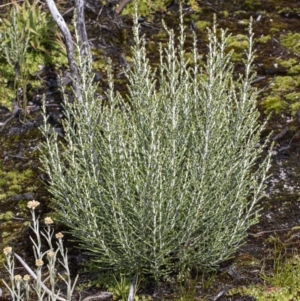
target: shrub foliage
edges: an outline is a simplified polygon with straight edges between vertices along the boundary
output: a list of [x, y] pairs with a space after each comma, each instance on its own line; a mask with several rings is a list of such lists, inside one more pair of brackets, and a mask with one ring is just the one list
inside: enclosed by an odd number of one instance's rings
[[84, 69], [85, 62], [79, 57], [79, 65], [83, 70], [79, 84], [82, 94], [82, 102], [65, 103], [66, 116], [64, 126], [65, 134], [64, 141], [59, 142], [56, 134], [49, 135], [49, 126], [46, 119], [42, 130], [45, 136], [44, 150], [41, 158], [44, 168], [50, 179], [49, 189], [53, 196], [53, 203], [63, 222], [69, 226], [74, 236], [81, 242], [83, 249], [92, 254], [101, 269], [112, 269], [130, 274], [141, 273], [151, 275], [157, 280], [167, 274], [178, 271], [183, 268], [214, 269], [222, 262], [230, 258], [245, 238], [247, 229], [258, 220], [257, 202], [261, 198], [269, 162], [269, 155], [264, 159], [260, 158], [265, 145], [259, 142], [264, 125], [259, 124], [259, 113], [256, 108], [257, 91], [250, 86], [253, 78], [251, 67], [253, 57], [251, 28], [249, 36], [249, 47], [246, 53], [245, 73], [236, 79], [230, 53], [226, 53], [227, 34], [222, 30], [218, 40], [216, 24], [209, 33], [209, 50], [203, 70], [199, 69], [196, 39], [193, 48], [194, 63], [186, 62], [184, 48], [185, 36], [182, 24], [178, 40], [172, 31], [167, 29], [169, 36], [168, 46], [160, 48], [160, 64], [156, 71], [147, 60], [143, 37], [139, 37], [139, 27], [136, 20], [134, 28], [133, 66], [127, 71], [128, 85], [128, 94], [124, 97], [114, 91], [112, 71], [108, 67], [109, 87], [105, 104], [97, 95], [91, 68]]

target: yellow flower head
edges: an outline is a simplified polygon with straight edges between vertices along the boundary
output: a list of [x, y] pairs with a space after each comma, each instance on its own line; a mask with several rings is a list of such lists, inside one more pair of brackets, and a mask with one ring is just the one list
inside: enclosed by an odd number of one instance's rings
[[46, 217], [44, 220], [44, 221], [46, 225], [50, 225], [53, 224], [53, 221], [51, 217]]
[[61, 239], [65, 236], [60, 232], [55, 235], [57, 239]]
[[39, 267], [43, 266], [44, 263], [42, 259], [37, 259], [35, 262], [36, 266]]
[[40, 205], [40, 202], [33, 200], [31, 202], [30, 200], [27, 204], [27, 206], [29, 209], [33, 209], [33, 210]]
[[20, 275], [15, 275], [14, 278], [16, 282], [21, 281], [22, 280], [22, 276]]
[[11, 254], [12, 252], [12, 248], [10, 247], [5, 247], [3, 250], [3, 252], [6, 256]]
[[55, 254], [51, 249], [47, 254], [47, 255], [49, 258], [53, 258]]
[[25, 276], [24, 274], [23, 280], [27, 282], [31, 279], [30, 276], [31, 275], [26, 274]]

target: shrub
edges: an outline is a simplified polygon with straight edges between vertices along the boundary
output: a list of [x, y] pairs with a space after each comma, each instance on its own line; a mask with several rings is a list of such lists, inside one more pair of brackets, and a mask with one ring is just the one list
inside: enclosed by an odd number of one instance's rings
[[252, 33], [250, 27], [249, 46], [245, 62], [245, 75], [234, 79], [233, 65], [230, 60], [232, 53], [226, 53], [225, 48], [227, 40], [226, 31], [222, 30], [220, 40], [217, 39], [216, 24], [208, 34], [209, 39], [207, 60], [204, 70], [199, 70], [197, 63], [197, 45], [194, 41], [194, 66], [185, 60], [184, 41], [184, 29], [181, 20], [181, 32], [176, 46], [173, 31], [168, 30], [169, 40], [166, 48], [160, 47], [160, 64], [158, 70], [152, 68], [147, 58], [143, 38], [138, 37], [139, 27], [136, 16], [133, 32], [135, 41], [131, 70], [127, 71], [128, 85], [128, 94], [124, 96], [114, 92], [112, 71], [108, 67], [109, 88], [106, 102], [96, 95], [91, 68], [84, 69], [85, 64], [79, 56], [79, 65], [82, 71], [79, 85], [82, 92], [82, 102], [65, 102], [64, 141], [59, 142], [56, 134], [49, 135], [49, 127], [46, 116], [43, 131], [45, 138], [41, 160], [49, 178], [49, 190], [53, 196], [53, 206], [73, 234], [81, 243], [83, 249], [91, 254], [101, 269], [112, 269], [116, 272], [131, 274], [144, 273], [158, 280], [163, 276], [184, 269], [198, 268], [203, 271], [215, 269], [220, 263], [230, 258], [245, 238], [247, 229], [258, 220], [257, 202], [261, 198], [269, 164], [270, 154], [257, 165], [265, 145], [260, 144], [260, 135], [265, 126], [258, 123], [259, 113], [256, 108], [257, 91], [251, 87], [252, 76], [251, 67], [253, 58], [252, 47]]

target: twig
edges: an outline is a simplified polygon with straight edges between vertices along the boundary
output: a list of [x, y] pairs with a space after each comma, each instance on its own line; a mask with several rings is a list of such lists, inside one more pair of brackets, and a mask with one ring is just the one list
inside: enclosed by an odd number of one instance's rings
[[74, 50], [72, 37], [68, 27], [65, 21], [62, 16], [58, 10], [54, 1], [55, 0], [46, 0], [47, 5], [52, 16], [54, 20], [58, 26], [65, 40], [65, 45], [66, 45], [68, 61], [71, 75], [72, 83], [73, 88], [79, 101], [83, 100], [82, 99], [81, 91], [79, 87], [78, 86], [78, 72], [75, 60]]
[[256, 233], [248, 233], [248, 235], [253, 236], [255, 237], [260, 236], [267, 233], [282, 232], [293, 230], [290, 228], [286, 228], [288, 229], [278, 229], [263, 231]]
[[89, 296], [83, 299], [82, 301], [97, 300], [107, 300], [111, 298], [113, 294], [109, 292], [102, 292], [102, 293], [95, 295]]
[[289, 127], [287, 125], [280, 133], [273, 138], [271, 139], [274, 141], [276, 141], [280, 139], [289, 131]]
[[137, 275], [135, 275], [132, 280], [131, 282], [130, 289], [127, 301], [134, 301], [135, 293], [136, 286], [137, 280]]
[[102, 5], [101, 8], [98, 13], [96, 20], [98, 21], [99, 18], [102, 12], [104, 5]]
[[132, 1], [133, 0], [122, 0], [119, 4], [115, 11], [117, 14], [120, 14], [126, 5]]
[[14, 118], [21, 109], [20, 108], [17, 102], [15, 102], [13, 106], [13, 112], [12, 112], [10, 117], [5, 121], [2, 123], [0, 123], [0, 132], [2, 131], [8, 122]]
[[225, 287], [225, 289], [224, 289], [217, 294], [213, 299], [213, 301], [216, 301], [226, 293], [228, 293], [226, 292], [232, 288], [234, 287], [230, 286], [227, 286], [229, 287]]
[[262, 80], [266, 78], [266, 76], [260, 76], [256, 78], [250, 83], [252, 84]]
[[12, 5], [16, 3], [23, 2], [23, 0], [18, 0], [20, 1], [14, 1], [10, 3], [0, 5], [0, 8], [10, 5]]

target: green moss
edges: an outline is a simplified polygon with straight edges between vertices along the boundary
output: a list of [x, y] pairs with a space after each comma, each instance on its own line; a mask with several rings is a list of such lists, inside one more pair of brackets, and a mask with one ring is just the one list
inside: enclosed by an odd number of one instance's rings
[[287, 71], [289, 75], [296, 75], [300, 74], [300, 65], [298, 64], [296, 65], [295, 65], [292, 67]]
[[186, 52], [184, 55], [185, 58], [188, 63], [192, 63], [193, 61], [193, 53], [189, 52]]
[[[13, 196], [21, 193], [26, 191], [26, 187], [29, 182], [33, 180], [32, 179], [34, 175], [33, 171], [31, 169], [27, 169], [23, 171], [12, 171], [6, 172], [4, 169], [3, 171], [0, 165], [0, 176], [1, 180], [0, 191], [0, 200], [3, 200], [11, 196]], [[37, 190], [36, 189], [36, 187], [32, 186], [31, 187], [31, 191]]]
[[300, 102], [296, 102], [292, 104], [291, 103], [290, 108], [291, 114], [294, 115], [297, 113], [300, 108]]
[[274, 112], [277, 114], [279, 113], [286, 108], [287, 108], [288, 104], [284, 99], [279, 96], [268, 96], [262, 103], [262, 105], [264, 109], [266, 114], [271, 113], [269, 112]]
[[5, 232], [3, 231], [1, 235], [2, 238], [5, 238], [10, 236], [12, 234], [9, 232]]
[[281, 31], [280, 30], [280, 29], [273, 27], [271, 29], [270, 27], [269, 33], [273, 35]]
[[247, 7], [249, 9], [253, 9], [255, 6], [260, 4], [262, 2], [259, 0], [245, 0], [244, 2], [243, 0], [243, 5]]
[[7, 181], [3, 179], [0, 179], [0, 187], [3, 186], [7, 185]]
[[163, 39], [168, 37], [168, 35], [166, 31], [164, 30], [160, 30], [156, 35], [157, 39]]
[[265, 44], [269, 41], [271, 40], [271, 36], [269, 35], [266, 36], [262, 35], [261, 37], [256, 39], [256, 42], [263, 44]]
[[240, 20], [239, 19], [238, 24], [243, 25], [249, 25], [249, 19], [242, 19], [244, 20]]
[[248, 15], [246, 14], [248, 13], [244, 10], [237, 10], [234, 12], [235, 16], [236, 16], [240, 17]]
[[300, 33], [296, 33], [294, 34], [290, 32], [286, 35], [281, 35], [280, 40], [281, 45], [292, 52], [297, 55], [300, 55]]
[[27, 191], [25, 192], [32, 192], [36, 190], [36, 186], [29, 186], [28, 187], [27, 186], [25, 190]]
[[234, 52], [232, 56], [232, 60], [235, 61], [241, 61], [244, 56], [244, 49], [245, 51], [248, 47], [249, 46], [248, 37], [242, 34], [238, 34], [238, 35], [229, 37], [227, 43], [227, 48], [230, 52], [230, 50], [234, 50]]
[[280, 7], [276, 7], [276, 9], [279, 15], [280, 14], [291, 13], [292, 11], [293, 10], [289, 7], [285, 7], [281, 9]]
[[[138, 14], [141, 16], [149, 17], [150, 16], [155, 12], [166, 12], [168, 7], [172, 1], [173, 0], [155, 0], [157, 1], [149, 0], [139, 0], [138, 3]], [[202, 12], [201, 8], [199, 5], [197, 0], [183, 0], [185, 1], [181, 1], [186, 4], [194, 11], [198, 13]], [[126, 6], [122, 12], [123, 15], [133, 15], [134, 11], [134, 1], [126, 5]]]
[[299, 87], [300, 83], [300, 77], [293, 76], [277, 76], [274, 81], [271, 85], [272, 87], [272, 91], [274, 91], [278, 93], [284, 93], [292, 91], [294, 91], [295, 88]]
[[298, 102], [300, 99], [300, 93], [294, 92], [290, 93], [289, 93], [285, 95], [285, 97], [288, 101], [293, 102]]
[[202, 21], [198, 20], [200, 21], [195, 22], [195, 25], [198, 30], [202, 31], [206, 30], [206, 28], [210, 26], [210, 22]]
[[292, 59], [284, 60], [278, 60], [279, 65], [286, 68], [290, 68], [299, 62], [294, 58], [290, 58]]
[[247, 49], [249, 45], [247, 36], [246, 36], [242, 34], [238, 34], [235, 36], [230, 36], [228, 39], [228, 45], [226, 45], [230, 48], [242, 49], [243, 50]]
[[229, 13], [226, 9], [225, 11], [222, 11], [220, 12], [221, 16], [225, 17], [223, 18], [228, 18], [229, 14]]
[[278, 14], [300, 14], [300, 9], [298, 8], [285, 7], [283, 8], [279, 7], [277, 8], [278, 10]]
[[97, 71], [100, 71], [105, 70], [106, 66], [107, 66], [107, 62], [103, 59], [101, 59], [93, 61], [93, 69]]
[[[139, 0], [138, 5], [138, 14], [141, 16], [148, 16], [156, 11], [160, 11], [162, 12], [166, 11], [167, 6], [169, 5], [171, 1], [169, 0], [160, 0], [156, 1], [146, 0]], [[133, 15], [134, 11], [134, 3], [129, 3], [124, 9], [122, 12], [123, 15]]]
[[278, 62], [280, 66], [287, 69], [287, 73], [290, 75], [296, 75], [300, 74], [300, 66], [299, 61], [294, 58], [290, 58], [292, 59], [284, 60], [279, 60]]
[[203, 13], [202, 12], [202, 10], [200, 6], [199, 5], [197, 0], [187, 0], [186, 2], [191, 8], [191, 9], [199, 14]]
[[0, 214], [0, 220], [6, 221], [10, 221], [11, 220], [13, 216], [13, 212], [9, 211], [8, 211], [5, 213]]
[[288, 26], [286, 22], [280, 21], [277, 19], [271, 23], [272, 25], [269, 32], [271, 35], [275, 33], [281, 32], [282, 31], [288, 29]]
[[15, 184], [13, 184], [9, 186], [9, 189], [8, 196], [12, 196], [21, 192], [22, 190], [22, 186]]
[[[195, 21], [199, 20], [199, 15], [197, 14], [192, 14], [188, 17], [192, 20]], [[184, 18], [185, 20], [187, 19], [185, 18]]]
[[[266, 113], [273, 111], [276, 113], [280, 113], [283, 110], [287, 110], [291, 112], [289, 113], [295, 114], [298, 109], [298, 105], [300, 93], [297, 92], [300, 86], [300, 76], [280, 76], [276, 77], [270, 85], [271, 89], [270, 95], [264, 100], [262, 104], [264, 108]], [[294, 59], [287, 61], [280, 61], [279, 65], [283, 66], [288, 67], [292, 65], [296, 62]]]
[[12, 67], [0, 56], [0, 104], [8, 108], [8, 109], [12, 109], [11, 108], [12, 99], [15, 98], [15, 91], [13, 90], [12, 83], [12, 79], [15, 73]]
[[56, 49], [52, 50], [50, 56], [47, 57], [45, 63], [46, 61], [46, 65], [49, 64], [53, 65], [57, 68], [59, 69], [60, 68], [63, 66], [68, 66], [68, 61], [67, 56], [65, 51], [63, 51], [59, 48], [60, 49]]
[[31, 52], [27, 52], [29, 53], [26, 53], [25, 58], [26, 65], [24, 67], [24, 71], [29, 75], [34, 75], [35, 72], [39, 71], [39, 66], [44, 66], [45, 64], [45, 55], [41, 53], [37, 52], [35, 53]]

